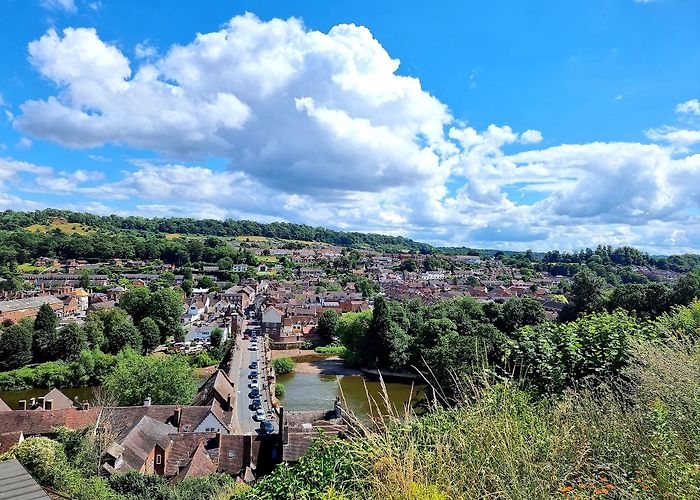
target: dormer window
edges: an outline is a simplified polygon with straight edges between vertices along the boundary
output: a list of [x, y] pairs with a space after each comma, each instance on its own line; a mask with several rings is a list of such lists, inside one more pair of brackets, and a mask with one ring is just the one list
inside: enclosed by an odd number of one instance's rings
[[160, 465], [162, 462], [162, 458], [161, 454], [157, 454], [159, 455], [156, 455], [156, 465]]

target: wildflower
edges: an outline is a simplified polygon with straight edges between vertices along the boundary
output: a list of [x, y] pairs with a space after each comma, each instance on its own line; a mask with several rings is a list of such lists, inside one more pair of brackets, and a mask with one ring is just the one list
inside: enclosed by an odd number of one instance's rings
[[604, 476], [600, 476], [600, 481], [604, 483], [607, 483], [608, 482], [608, 478]]
[[586, 488], [586, 484], [584, 483], [579, 483], [578, 486], [579, 489], [584, 489]]
[[570, 486], [564, 486], [559, 489], [559, 491], [563, 493], [567, 493], [573, 491], [574, 488]]

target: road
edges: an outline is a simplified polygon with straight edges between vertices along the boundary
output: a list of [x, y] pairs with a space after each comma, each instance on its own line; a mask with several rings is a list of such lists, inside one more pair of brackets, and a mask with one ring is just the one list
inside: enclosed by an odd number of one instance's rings
[[[250, 372], [249, 364], [254, 360], [258, 360], [258, 383], [260, 390], [260, 397], [263, 409], [268, 413], [268, 419], [274, 420], [270, 398], [263, 375], [265, 373], [264, 358], [262, 351], [250, 351], [251, 341], [239, 335], [236, 340], [238, 349], [234, 350], [229, 377], [233, 383], [236, 390], [236, 415], [234, 420], [237, 432], [245, 434], [252, 434], [257, 433], [260, 424], [253, 419], [254, 411], [250, 409], [251, 399], [248, 395], [251, 390], [248, 386], [251, 381], [248, 377]], [[263, 338], [259, 336], [258, 348], [262, 350]], [[252, 324], [245, 332], [248, 336], [251, 330], [257, 328]]]

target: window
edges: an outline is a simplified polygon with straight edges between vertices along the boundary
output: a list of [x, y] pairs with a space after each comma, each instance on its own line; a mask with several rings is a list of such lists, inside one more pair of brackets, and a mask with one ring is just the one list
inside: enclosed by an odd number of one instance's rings
[[207, 428], [206, 427], [205, 432], [215, 432], [219, 429], [215, 428]]
[[229, 450], [228, 453], [228, 458], [230, 459], [234, 458], [234, 452], [231, 450]]
[[162, 462], [162, 458], [161, 454], [157, 454], [159, 455], [156, 455], [156, 465], [160, 465]]

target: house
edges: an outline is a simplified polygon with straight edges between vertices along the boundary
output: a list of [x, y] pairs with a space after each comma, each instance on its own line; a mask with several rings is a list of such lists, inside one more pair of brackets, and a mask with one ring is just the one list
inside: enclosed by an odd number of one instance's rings
[[57, 427], [66, 427], [70, 429], [77, 429], [88, 425], [95, 426], [102, 408], [97, 407], [81, 406], [81, 408], [74, 407], [59, 409], [52, 409], [40, 411], [34, 410], [17, 410], [0, 412], [0, 428], [5, 432], [22, 432], [24, 437], [37, 436], [52, 436]]
[[[236, 395], [233, 384], [229, 379], [222, 369], [219, 369], [211, 375], [199, 389], [194, 400], [193, 405], [198, 406], [211, 406], [215, 400], [224, 412], [231, 412], [232, 410]], [[226, 418], [229, 422], [231, 417], [225, 416], [221, 418]]]
[[270, 305], [264, 309], [262, 314], [261, 329], [261, 333], [264, 335], [269, 335], [275, 337], [279, 337], [281, 330], [283, 313], [275, 307]]
[[38, 313], [40, 307], [44, 304], [48, 304], [60, 318], [63, 316], [64, 304], [62, 300], [54, 296], [39, 296], [35, 297], [23, 298], [4, 301], [0, 301], [0, 323], [8, 320], [14, 323], [25, 317], [35, 318]]
[[45, 500], [51, 500], [49, 496], [20, 463], [17, 459], [12, 459], [4, 462], [0, 462], [0, 499]]
[[238, 273], [244, 273], [248, 270], [248, 265], [246, 264], [234, 264], [232, 267], [232, 271]]

